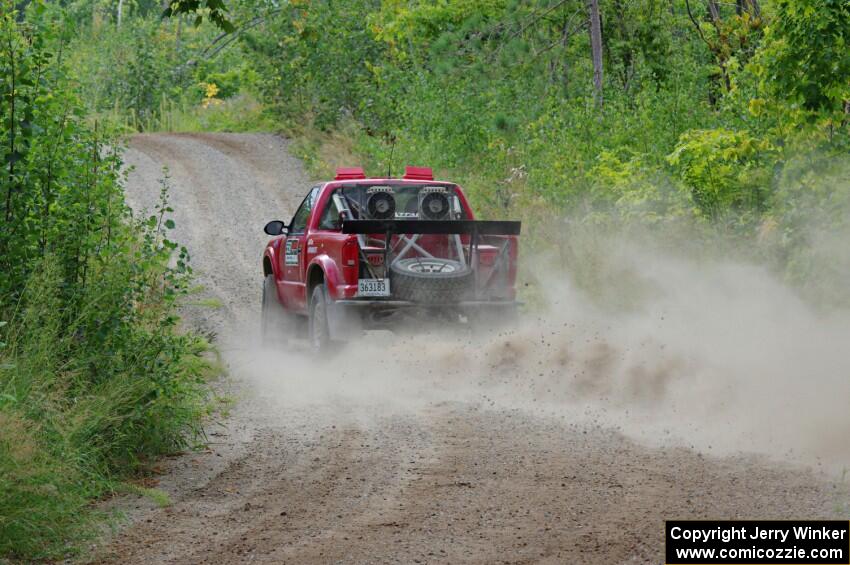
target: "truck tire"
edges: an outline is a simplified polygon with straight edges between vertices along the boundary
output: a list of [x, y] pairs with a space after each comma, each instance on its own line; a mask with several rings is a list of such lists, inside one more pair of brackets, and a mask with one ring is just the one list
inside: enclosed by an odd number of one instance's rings
[[262, 292], [261, 320], [262, 340], [263, 344], [267, 346], [279, 346], [284, 344], [287, 337], [287, 330], [290, 328], [288, 322], [291, 317], [284, 309], [277, 299], [275, 279], [273, 274], [265, 275]]
[[325, 352], [329, 350], [331, 342], [330, 335], [330, 329], [328, 319], [328, 310], [330, 306], [330, 302], [325, 284], [318, 284], [313, 289], [310, 302], [309, 313], [309, 336], [312, 349], [317, 352]]
[[392, 295], [397, 299], [429, 304], [443, 304], [459, 302], [468, 298], [472, 292], [473, 280], [473, 272], [468, 265], [459, 261], [441, 258], [410, 258], [396, 261], [391, 264]]

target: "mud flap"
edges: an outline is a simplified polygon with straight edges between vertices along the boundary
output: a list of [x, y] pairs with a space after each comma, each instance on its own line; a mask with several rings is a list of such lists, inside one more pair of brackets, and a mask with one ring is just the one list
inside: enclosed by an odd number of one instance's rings
[[363, 333], [363, 326], [361, 313], [354, 308], [348, 308], [333, 301], [328, 308], [328, 322], [330, 338], [334, 341], [348, 341], [358, 338]]

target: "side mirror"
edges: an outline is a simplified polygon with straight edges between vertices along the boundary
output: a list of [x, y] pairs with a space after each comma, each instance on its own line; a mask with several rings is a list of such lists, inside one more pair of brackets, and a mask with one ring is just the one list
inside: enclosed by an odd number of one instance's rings
[[271, 236], [275, 236], [283, 234], [288, 231], [288, 227], [283, 221], [275, 220], [267, 223], [264, 228], [265, 233]]

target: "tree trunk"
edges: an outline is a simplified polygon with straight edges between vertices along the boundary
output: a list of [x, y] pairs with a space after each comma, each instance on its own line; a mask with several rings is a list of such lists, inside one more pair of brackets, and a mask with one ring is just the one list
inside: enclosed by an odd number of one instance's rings
[[600, 13], [598, 0], [589, 0], [589, 13], [590, 23], [589, 27], [592, 53], [594, 93], [597, 107], [602, 107], [603, 103], [603, 94], [602, 90], [603, 78], [603, 66], [602, 37]]
[[708, 9], [711, 19], [715, 26], [719, 26], [720, 20], [720, 14], [719, 7], [715, 0], [708, 0]]
[[568, 91], [569, 83], [569, 62], [567, 52], [568, 54], [569, 30], [569, 19], [565, 16], [562, 26], [562, 37], [561, 39], [563, 51], [562, 58], [562, 79], [561, 83], [565, 96]]
[[123, 4], [124, 0], [120, 0], [118, 1], [117, 12], [117, 27], [119, 28], [121, 27], [123, 12]]

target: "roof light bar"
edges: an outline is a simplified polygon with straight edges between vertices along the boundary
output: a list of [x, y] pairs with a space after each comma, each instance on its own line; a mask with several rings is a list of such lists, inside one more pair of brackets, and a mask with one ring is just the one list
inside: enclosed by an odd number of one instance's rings
[[421, 167], [407, 166], [405, 169], [404, 179], [413, 180], [434, 180], [433, 175], [433, 170], [429, 167]]
[[342, 180], [365, 179], [366, 177], [363, 168], [359, 167], [340, 167], [336, 169], [336, 173], [335, 180]]

